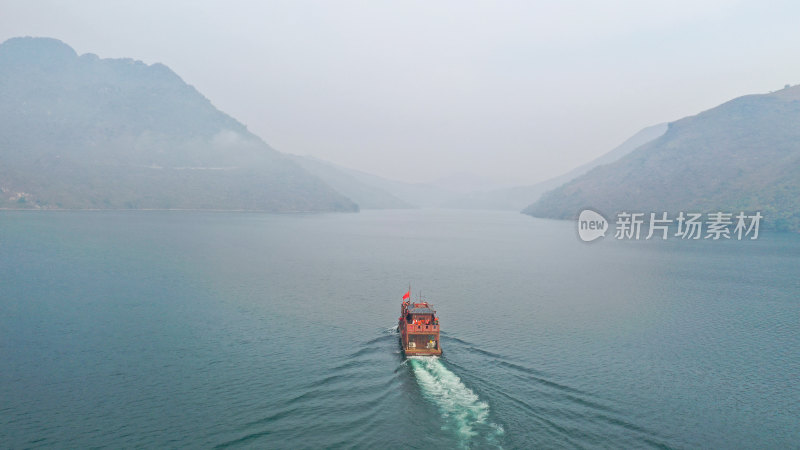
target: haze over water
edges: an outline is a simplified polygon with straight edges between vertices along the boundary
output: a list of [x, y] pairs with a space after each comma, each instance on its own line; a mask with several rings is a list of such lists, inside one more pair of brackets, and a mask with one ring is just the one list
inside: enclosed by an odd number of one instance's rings
[[[433, 448], [456, 447], [548, 448], [552, 447], [789, 448], [800, 442], [800, 354], [800, 280], [800, 236], [765, 232], [755, 241], [733, 241], [579, 242], [573, 222], [539, 220], [514, 213], [420, 210], [287, 216], [251, 213], [156, 212], [0, 212], [0, 441], [11, 447], [238, 447], [285, 448], [346, 446]], [[403, 360], [395, 331], [401, 296], [409, 283], [438, 309], [442, 327], [443, 358]]]

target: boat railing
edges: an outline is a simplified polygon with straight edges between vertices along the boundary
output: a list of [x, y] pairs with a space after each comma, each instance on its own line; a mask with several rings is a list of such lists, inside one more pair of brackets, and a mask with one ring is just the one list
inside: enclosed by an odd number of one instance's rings
[[436, 324], [432, 324], [428, 325], [426, 324], [422, 325], [408, 324], [406, 329], [410, 332], [419, 331], [438, 331], [440, 325]]

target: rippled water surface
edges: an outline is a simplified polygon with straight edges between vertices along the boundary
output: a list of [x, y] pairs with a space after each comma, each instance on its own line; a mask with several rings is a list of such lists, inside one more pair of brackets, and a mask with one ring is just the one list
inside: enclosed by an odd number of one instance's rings
[[[82, 447], [443, 448], [664, 447], [791, 448], [800, 440], [800, 236], [763, 233], [759, 241], [578, 242], [573, 223], [539, 220], [513, 213], [416, 210], [292, 216], [239, 213], [157, 212], [0, 212], [0, 441], [3, 447]], [[400, 298], [409, 284], [435, 305], [441, 318], [443, 357], [403, 359], [395, 330]]]

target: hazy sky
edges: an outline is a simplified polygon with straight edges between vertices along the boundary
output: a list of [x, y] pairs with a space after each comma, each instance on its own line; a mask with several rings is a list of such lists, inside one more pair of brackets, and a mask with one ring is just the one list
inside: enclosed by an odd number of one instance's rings
[[767, 92], [800, 82], [800, 2], [672, 1], [386, 1], [175, 1], [153, 0], [0, 1], [0, 41], [16, 36], [47, 36], [61, 39], [80, 53], [95, 53], [102, 57], [131, 57], [148, 63], [163, 62], [212, 101], [281, 152], [311, 155], [390, 178], [423, 181], [458, 173], [473, 174], [501, 183], [528, 184], [560, 174], [609, 150], [645, 126], [692, 115], [743, 94]]

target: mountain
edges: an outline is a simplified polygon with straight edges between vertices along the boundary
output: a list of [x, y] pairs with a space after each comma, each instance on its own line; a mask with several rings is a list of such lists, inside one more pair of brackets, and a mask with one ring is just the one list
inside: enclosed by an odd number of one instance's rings
[[668, 125], [664, 123], [644, 128], [621, 144], [605, 154], [564, 174], [533, 185], [521, 186], [485, 191], [473, 192], [455, 197], [445, 202], [444, 207], [463, 209], [490, 209], [519, 211], [538, 199], [542, 194], [586, 173], [595, 167], [615, 161], [642, 145], [655, 139], [664, 134]]
[[773, 93], [739, 97], [705, 112], [673, 122], [664, 135], [642, 146], [614, 163], [598, 167], [543, 196], [522, 212], [538, 217], [565, 219], [574, 218], [581, 209], [591, 207], [612, 217], [618, 212], [695, 212], [708, 213], [720, 211], [734, 213], [760, 211], [764, 217], [762, 224], [767, 228], [800, 231], [800, 86], [788, 87]]
[[309, 172], [318, 177], [337, 191], [345, 195], [357, 203], [361, 209], [400, 209], [413, 208], [414, 206], [381, 188], [380, 184], [386, 184], [382, 181], [370, 183], [362, 180], [371, 176], [370, 175], [309, 156], [286, 155]]
[[667, 122], [647, 127], [639, 131], [619, 145], [610, 151], [593, 160], [578, 167], [558, 177], [542, 182], [553, 185], [551, 189], [574, 179], [588, 172], [598, 166], [611, 163], [630, 153], [639, 147], [665, 134], [668, 128]]
[[438, 208], [459, 194], [433, 183], [418, 183], [389, 179], [336, 164], [309, 156], [290, 155], [295, 161], [312, 173], [318, 176], [339, 191], [356, 201], [360, 207], [368, 209]]
[[120, 208], [257, 210], [283, 212], [298, 211], [358, 211], [356, 204], [269, 146], [234, 119], [218, 110], [199, 92], [162, 64], [149, 65], [129, 59], [101, 59], [92, 54], [77, 55], [69, 46], [53, 38], [12, 38], [0, 45], [0, 208]]
[[668, 124], [660, 124], [643, 129], [617, 147], [597, 158], [562, 175], [533, 185], [491, 189], [494, 184], [473, 174], [456, 174], [438, 179], [428, 183], [414, 183], [388, 179], [335, 164], [309, 156], [288, 155], [301, 166], [324, 181], [338, 191], [355, 201], [362, 209], [388, 209], [424, 207], [431, 208], [503, 210], [519, 211], [538, 198], [541, 194], [585, 173], [596, 166], [608, 163], [620, 158], [637, 147], [658, 137], [666, 131]]

